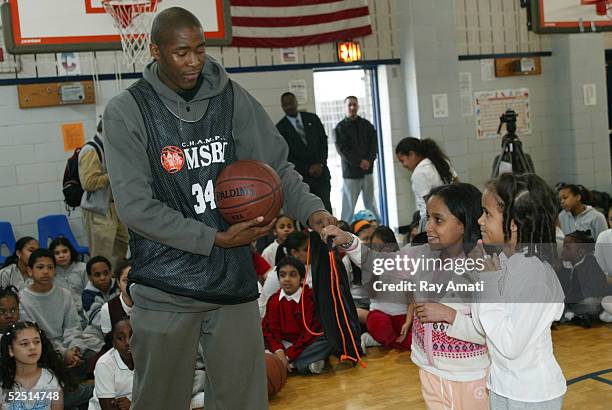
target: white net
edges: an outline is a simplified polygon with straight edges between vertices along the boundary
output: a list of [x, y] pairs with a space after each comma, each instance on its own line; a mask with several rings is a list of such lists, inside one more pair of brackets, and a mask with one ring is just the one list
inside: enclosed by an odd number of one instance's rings
[[138, 63], [145, 64], [150, 60], [149, 47], [149, 35], [153, 18], [157, 9], [157, 5], [162, 0], [101, 0], [106, 12], [114, 19], [114, 25], [118, 31], [121, 39], [123, 52], [123, 59], [124, 63], [128, 64]]

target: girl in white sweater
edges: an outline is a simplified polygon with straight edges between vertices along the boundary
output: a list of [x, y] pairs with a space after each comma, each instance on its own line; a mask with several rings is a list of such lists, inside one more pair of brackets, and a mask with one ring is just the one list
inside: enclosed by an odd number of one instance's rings
[[[550, 329], [552, 322], [560, 318], [564, 308], [563, 302], [564, 296], [560, 284], [552, 267], [556, 257], [555, 234], [555, 223], [557, 203], [554, 193], [541, 178], [534, 174], [519, 175], [504, 174], [487, 185], [482, 201], [484, 213], [479, 220], [484, 245], [500, 246], [503, 251], [488, 258], [487, 271], [481, 275], [495, 285], [490, 288], [498, 293], [486, 296], [493, 298], [472, 305], [472, 319], [452, 314], [444, 320], [452, 324], [448, 334], [453, 337], [466, 339], [484, 334], [491, 357], [491, 367], [488, 379], [491, 409], [536, 409], [561, 410], [563, 397], [566, 390], [566, 381], [554, 356]], [[480, 243], [481, 256], [486, 257]]]

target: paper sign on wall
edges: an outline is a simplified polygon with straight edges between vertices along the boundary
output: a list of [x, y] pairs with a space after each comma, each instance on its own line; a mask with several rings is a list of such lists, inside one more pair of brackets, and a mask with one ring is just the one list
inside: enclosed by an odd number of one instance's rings
[[459, 76], [460, 100], [461, 114], [464, 117], [468, 117], [474, 115], [473, 102], [472, 74], [469, 72], [461, 72]]
[[71, 152], [85, 144], [85, 135], [83, 123], [72, 123], [68, 124], [62, 124], [62, 130], [64, 146], [64, 152]]
[[281, 64], [296, 64], [299, 62], [298, 59], [298, 50], [295, 46], [291, 48], [281, 48], [280, 51], [281, 60]]
[[597, 100], [596, 85], [594, 84], [584, 84], [583, 86], [584, 100], [584, 105], [587, 106], [593, 106], [597, 105]]
[[[514, 110], [517, 114], [517, 135], [527, 135], [531, 134], [531, 125], [529, 95], [529, 90], [525, 88], [513, 90], [504, 90], [481, 92], [475, 93], [475, 111], [477, 139], [494, 138], [498, 136], [497, 132], [500, 122], [501, 115], [508, 109]], [[502, 133], [506, 132], [502, 129]]]
[[446, 118], [449, 116], [448, 101], [448, 94], [432, 94], [433, 110], [433, 114], [434, 118]]
[[289, 83], [289, 91], [295, 95], [297, 100], [299, 104], [306, 104], [308, 100], [307, 94], [307, 86], [305, 80], [291, 80]]
[[481, 60], [481, 79], [483, 82], [494, 81], [495, 79], [495, 60], [493, 59], [483, 59], [485, 60]]
[[81, 68], [80, 61], [78, 53], [70, 52], [63, 53], [57, 53], [56, 55], [58, 71], [58, 76], [64, 76], [81, 75]]

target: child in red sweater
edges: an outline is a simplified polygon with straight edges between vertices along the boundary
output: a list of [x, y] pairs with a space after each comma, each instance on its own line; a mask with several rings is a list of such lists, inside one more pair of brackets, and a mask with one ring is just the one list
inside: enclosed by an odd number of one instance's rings
[[[302, 290], [301, 285], [304, 279], [306, 269], [303, 263], [294, 257], [288, 255], [278, 263], [276, 271], [278, 276], [281, 288], [269, 298], [262, 323], [264, 339], [266, 348], [280, 358], [287, 367], [288, 371], [295, 369], [302, 374], [312, 373], [317, 374], [322, 372], [325, 359], [331, 354], [332, 350], [325, 337], [312, 335], [304, 325], [304, 321], [312, 332], [320, 332], [320, 325], [315, 316], [315, 309], [312, 291], [306, 284]], [[304, 297], [304, 320], [302, 316], [301, 297]]]

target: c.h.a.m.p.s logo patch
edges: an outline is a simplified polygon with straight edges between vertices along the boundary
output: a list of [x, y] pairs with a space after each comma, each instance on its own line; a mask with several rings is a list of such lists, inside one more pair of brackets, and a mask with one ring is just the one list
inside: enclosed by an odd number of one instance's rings
[[161, 163], [164, 169], [170, 174], [174, 174], [180, 171], [183, 167], [185, 163], [185, 159], [183, 151], [179, 147], [175, 146], [165, 146], [161, 151]]

